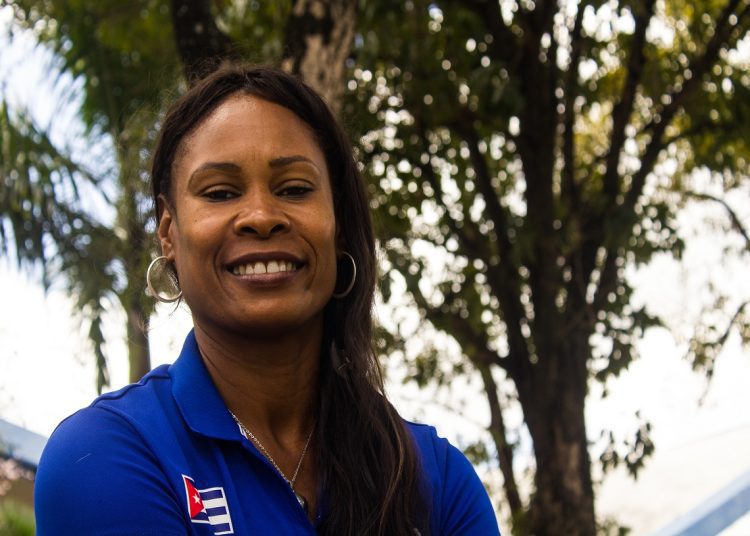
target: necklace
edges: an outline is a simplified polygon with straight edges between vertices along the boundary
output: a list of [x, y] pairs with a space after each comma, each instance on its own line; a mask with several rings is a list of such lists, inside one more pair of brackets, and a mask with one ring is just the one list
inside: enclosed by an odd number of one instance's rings
[[307, 451], [314, 431], [314, 426], [309, 434], [291, 479], [287, 478], [284, 473], [260, 441], [238, 418], [231, 410], [230, 414], [239, 427], [242, 434], [245, 438], [250, 440], [254, 443], [273, 466], [282, 478], [287, 482], [301, 507], [307, 512], [307, 502], [305, 498], [293, 488]]

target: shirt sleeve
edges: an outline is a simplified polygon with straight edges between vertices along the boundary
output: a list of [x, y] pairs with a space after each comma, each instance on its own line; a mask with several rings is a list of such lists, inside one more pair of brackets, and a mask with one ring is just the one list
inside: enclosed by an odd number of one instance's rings
[[44, 450], [38, 469], [35, 482], [36, 535], [82, 535], [121, 536], [183, 535], [188, 531], [181, 515], [181, 504], [168, 484], [163, 472], [136, 430], [122, 418], [108, 409], [90, 407], [78, 412], [61, 423], [53, 434]]
[[420, 453], [426, 479], [429, 484], [431, 529], [433, 536], [499, 536], [499, 530], [495, 513], [487, 493], [482, 483], [471, 464], [462, 452], [449, 443], [445, 438], [439, 437], [435, 428], [427, 425], [407, 422]]
[[444, 536], [477, 535], [498, 536], [499, 532], [497, 521], [493, 508], [487, 493], [482, 483], [468, 459], [454, 446], [443, 440], [446, 444], [442, 500], [441, 509], [442, 526], [439, 534]]

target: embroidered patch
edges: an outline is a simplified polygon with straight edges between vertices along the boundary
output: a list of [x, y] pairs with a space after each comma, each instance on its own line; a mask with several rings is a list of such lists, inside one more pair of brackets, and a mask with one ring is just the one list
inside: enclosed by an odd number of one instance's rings
[[234, 534], [230, 513], [225, 493], [223, 487], [215, 487], [203, 489], [197, 489], [194, 480], [186, 475], [182, 475], [186, 494], [188, 511], [192, 523], [206, 523], [211, 525], [215, 535], [219, 536], [223, 535]]

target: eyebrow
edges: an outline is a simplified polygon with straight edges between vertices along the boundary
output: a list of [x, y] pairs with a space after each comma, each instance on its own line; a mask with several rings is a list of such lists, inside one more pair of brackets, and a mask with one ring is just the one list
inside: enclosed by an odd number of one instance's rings
[[282, 167], [298, 162], [302, 162], [310, 164], [317, 169], [317, 165], [310, 159], [304, 156], [300, 155], [293, 155], [291, 156], [285, 156], [274, 158], [269, 161], [269, 167], [274, 168]]
[[[192, 172], [190, 177], [191, 179], [196, 175], [203, 172], [213, 170], [234, 173], [238, 173], [242, 171], [239, 165], [229, 162], [205, 162]], [[318, 167], [310, 158], [300, 155], [287, 156], [277, 157], [269, 160], [268, 165], [273, 169], [290, 165], [294, 163], [301, 162], [308, 163], [317, 169]]]
[[229, 162], [206, 162], [200, 166], [191, 173], [190, 178], [191, 179], [200, 173], [211, 170], [215, 170], [232, 173], [237, 173], [241, 171], [241, 167], [236, 164]]

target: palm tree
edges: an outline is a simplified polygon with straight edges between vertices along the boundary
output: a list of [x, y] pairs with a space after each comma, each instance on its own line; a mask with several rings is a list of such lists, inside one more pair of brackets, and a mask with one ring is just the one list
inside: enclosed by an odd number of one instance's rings
[[77, 305], [89, 322], [89, 334], [96, 356], [98, 373], [97, 384], [99, 390], [107, 382], [106, 363], [103, 352], [102, 318], [108, 301], [113, 295], [116, 279], [115, 274], [108, 267], [115, 241], [113, 230], [102, 225], [81, 207], [81, 190], [83, 186], [98, 187], [101, 181], [53, 144], [47, 132], [38, 128], [26, 114], [11, 114], [5, 101], [0, 103], [0, 173], [3, 178], [0, 185], [0, 253], [16, 258], [21, 269], [40, 265], [43, 287], [48, 288], [55, 275], [63, 274], [68, 292], [76, 298]]
[[[41, 267], [42, 282], [46, 289], [54, 279], [62, 280], [86, 323], [96, 359], [98, 390], [108, 383], [102, 324], [104, 313], [112, 307], [121, 307], [127, 314], [127, 337], [131, 380], [137, 380], [150, 369], [147, 323], [154, 304], [145, 294], [145, 271], [151, 250], [147, 229], [151, 215], [146, 176], [148, 153], [142, 149], [153, 141], [160, 91], [179, 80], [177, 59], [170, 64], [162, 60], [175, 56], [169, 37], [161, 29], [159, 23], [170, 24], [159, 10], [148, 19], [140, 17], [135, 3], [124, 10], [118, 2], [96, 4], [97, 14], [88, 6], [53, 5], [43, 12], [33, 1], [14, 5], [15, 25], [33, 29], [40, 44], [52, 50], [60, 73], [67, 73], [84, 84], [79, 116], [86, 128], [87, 141], [94, 145], [108, 139], [114, 153], [111, 166], [86, 166], [52, 141], [48, 131], [34, 124], [27, 113], [9, 110], [6, 102], [0, 102], [0, 147], [2, 151], [0, 191], [0, 253], [17, 259], [20, 268]], [[113, 222], [103, 222], [85, 203], [92, 192], [97, 192], [114, 216]], [[133, 37], [121, 33], [135, 30], [143, 50], [169, 50], [171, 54], [145, 54], [132, 48]], [[153, 73], [161, 73], [165, 80], [154, 80]], [[116, 191], [111, 197], [104, 194], [105, 190]]]

